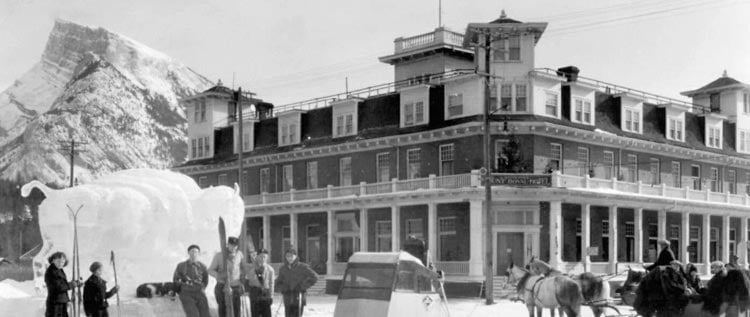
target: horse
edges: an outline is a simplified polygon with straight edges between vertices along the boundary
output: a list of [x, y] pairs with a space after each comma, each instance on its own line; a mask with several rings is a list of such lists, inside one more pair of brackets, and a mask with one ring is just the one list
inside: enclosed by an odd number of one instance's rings
[[[576, 317], [580, 315], [580, 308], [583, 301], [583, 296], [581, 292], [580, 285], [570, 278], [562, 275], [556, 276], [546, 277], [538, 275], [534, 275], [529, 271], [511, 264], [508, 270], [509, 276], [508, 283], [517, 283], [516, 290], [523, 298], [529, 312], [529, 317], [534, 317], [534, 309], [536, 306], [537, 316], [542, 317], [542, 308], [547, 308], [551, 309], [558, 308], [561, 316], [564, 311], [567, 317]], [[554, 316], [554, 310], [552, 310], [552, 316]]]
[[636, 296], [636, 290], [640, 284], [647, 273], [645, 270], [636, 270], [628, 266], [627, 276], [625, 280], [621, 286], [615, 290], [615, 293], [620, 295], [621, 299], [624, 304], [632, 307]]
[[[619, 310], [615, 307], [611, 305], [610, 290], [609, 283], [603, 279], [589, 272], [586, 272], [579, 275], [575, 275], [569, 276], [580, 285], [583, 297], [583, 301], [582, 305], [590, 306], [593, 312], [595, 317], [601, 316], [604, 312], [604, 308], [610, 308], [614, 310], [619, 314]], [[528, 266], [531, 273], [537, 275], [542, 275], [546, 277], [561, 276], [565, 276], [565, 274], [549, 265], [545, 262], [534, 258], [533, 257]]]

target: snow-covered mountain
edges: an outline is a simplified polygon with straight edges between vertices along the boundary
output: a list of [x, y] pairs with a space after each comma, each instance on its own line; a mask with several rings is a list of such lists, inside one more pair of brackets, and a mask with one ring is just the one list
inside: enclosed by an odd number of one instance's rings
[[59, 141], [69, 139], [71, 134], [78, 141], [86, 142], [81, 153], [76, 156], [76, 177], [83, 181], [94, 175], [127, 168], [143, 167], [164, 168], [184, 160], [186, 153], [186, 127], [185, 112], [178, 104], [177, 99], [205, 90], [212, 84], [204, 77], [166, 55], [126, 37], [103, 29], [84, 26], [58, 19], [51, 33], [40, 61], [10, 87], [0, 93], [0, 178], [26, 180], [37, 179], [44, 182], [67, 183], [70, 156], [61, 151]]

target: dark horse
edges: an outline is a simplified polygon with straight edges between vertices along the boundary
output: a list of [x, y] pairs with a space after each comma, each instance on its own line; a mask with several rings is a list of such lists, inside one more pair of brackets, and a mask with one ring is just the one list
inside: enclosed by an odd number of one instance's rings
[[730, 310], [745, 311], [750, 307], [750, 274], [745, 270], [728, 270], [725, 274], [721, 273], [714, 276], [709, 283], [709, 287], [701, 294], [697, 294], [690, 289], [683, 274], [669, 266], [660, 266], [650, 272], [644, 272], [629, 270], [627, 279], [623, 285], [618, 291], [621, 295], [625, 304], [632, 305], [638, 314], [645, 316], [669, 317], [676, 316], [717, 316], [723, 313], [730, 315]]

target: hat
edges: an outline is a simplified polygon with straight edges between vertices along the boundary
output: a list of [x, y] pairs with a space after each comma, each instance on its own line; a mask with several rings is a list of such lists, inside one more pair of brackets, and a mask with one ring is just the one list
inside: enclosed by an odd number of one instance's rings
[[285, 254], [289, 254], [290, 253], [295, 255], [296, 257], [297, 253], [296, 249], [292, 248], [288, 249], [287, 249], [285, 253]]
[[194, 245], [190, 245], [187, 250], [188, 250], [189, 253], [192, 249], [198, 249], [196, 250], [200, 251], [200, 247], [198, 245], [192, 244]]
[[89, 268], [90, 272], [94, 273], [96, 271], [102, 267], [102, 264], [99, 262], [96, 261], [92, 263]]
[[227, 242], [229, 244], [236, 245], [234, 246], [238, 245], [238, 238], [234, 237], [228, 237]]
[[257, 254], [269, 254], [268, 250], [264, 248], [262, 250], [261, 248], [258, 252], [257, 250]]

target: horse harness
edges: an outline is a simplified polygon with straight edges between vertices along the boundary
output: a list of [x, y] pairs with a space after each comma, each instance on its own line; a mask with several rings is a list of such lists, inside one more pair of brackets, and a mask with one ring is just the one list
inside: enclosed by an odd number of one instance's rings
[[[531, 287], [531, 289], [529, 289], [524, 286], [524, 290], [528, 292], [531, 292], [533, 298], [534, 298], [535, 302], [542, 303], [542, 301], [540, 297], [539, 296], [539, 292], [537, 288], [537, 284], [538, 285], [544, 280], [549, 277], [545, 277], [543, 276], [539, 278], [538, 278]], [[556, 292], [555, 293], [555, 299], [558, 304], [560, 303], [559, 297], [558, 296]]]

